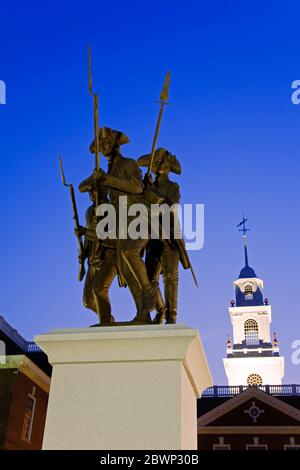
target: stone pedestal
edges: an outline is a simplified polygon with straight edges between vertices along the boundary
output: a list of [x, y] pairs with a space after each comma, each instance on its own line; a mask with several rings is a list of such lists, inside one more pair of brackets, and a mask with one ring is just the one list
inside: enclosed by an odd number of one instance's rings
[[81, 449], [96, 450], [133, 449], [163, 450], [174, 449], [197, 449], [197, 426], [196, 403], [204, 388], [212, 385], [211, 376], [199, 335], [197, 330], [181, 325], [147, 325], [141, 326], [106, 327], [94, 328], [56, 330], [47, 334], [36, 336], [35, 341], [44, 350], [53, 366], [53, 371], [43, 445], [43, 449]]

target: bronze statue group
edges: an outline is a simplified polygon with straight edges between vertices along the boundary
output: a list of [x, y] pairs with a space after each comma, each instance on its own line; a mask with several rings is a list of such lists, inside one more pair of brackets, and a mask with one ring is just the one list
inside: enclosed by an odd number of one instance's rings
[[[89, 194], [92, 203], [86, 212], [86, 226], [75, 229], [76, 236], [84, 237], [83, 250], [79, 255], [81, 265], [87, 260], [88, 268], [85, 278], [83, 299], [84, 305], [98, 315], [100, 325], [112, 325], [116, 321], [110, 309], [109, 290], [114, 278], [118, 277], [119, 287], [128, 286], [136, 305], [136, 315], [130, 323], [139, 324], [164, 323], [175, 324], [177, 316], [178, 281], [178, 268], [180, 259], [185, 269], [190, 267], [182, 239], [178, 240], [172, 237], [173, 229], [169, 238], [161, 236], [151, 240], [151, 229], [148, 236], [134, 239], [129, 236], [122, 238], [118, 236], [118, 229], [116, 238], [99, 239], [96, 232], [97, 223], [99, 219], [96, 214], [96, 204], [109, 203], [113, 205], [117, 215], [119, 211], [119, 197], [127, 196], [128, 211], [132, 204], [141, 203], [148, 207], [150, 225], [151, 203], [172, 205], [180, 203], [180, 193], [178, 184], [169, 179], [169, 172], [181, 174], [181, 167], [177, 159], [168, 150], [160, 148], [155, 151], [152, 168], [155, 177], [154, 182], [147, 172], [143, 179], [140, 167], [149, 167], [151, 155], [145, 155], [136, 160], [121, 156], [120, 147], [130, 141], [123, 132], [104, 127], [98, 130], [99, 149], [108, 161], [108, 169], [107, 173], [100, 169], [94, 170], [93, 174], [79, 185], [80, 192]], [[159, 279], [162, 274], [164, 285], [164, 297], [159, 286]], [[90, 147], [91, 152], [95, 152], [95, 140]], [[156, 314], [152, 320], [151, 312], [155, 310]], [[131, 219], [129, 216], [126, 224], [130, 224]]]
[[[89, 193], [91, 204], [87, 210], [85, 228], [79, 224], [73, 186], [66, 184], [61, 159], [60, 162], [63, 184], [70, 188], [75, 224], [75, 231], [79, 247], [79, 280], [85, 279], [83, 298], [85, 307], [94, 311], [99, 319], [99, 325], [115, 325], [116, 321], [111, 311], [109, 291], [113, 281], [117, 276], [120, 287], [128, 287], [133, 297], [136, 308], [135, 317], [128, 323], [139, 324], [160, 324], [164, 322], [175, 325], [177, 317], [178, 283], [178, 269], [180, 261], [184, 269], [190, 269], [197, 286], [197, 282], [181, 235], [176, 237], [175, 226], [179, 226], [177, 214], [174, 208], [180, 201], [179, 185], [169, 179], [169, 172], [181, 174], [181, 167], [176, 157], [166, 149], [156, 147], [164, 107], [168, 99], [170, 76], [168, 71], [160, 97], [160, 108], [151, 153], [140, 157], [137, 161], [121, 155], [120, 147], [130, 141], [123, 132], [106, 127], [99, 127], [98, 118], [98, 95], [93, 92], [91, 61], [91, 53], [89, 48], [89, 90], [94, 102], [94, 140], [90, 146], [90, 150], [95, 156], [95, 171], [78, 186], [81, 193]], [[121, 203], [126, 198], [128, 215], [132, 205], [141, 204], [146, 208], [145, 222], [148, 228], [147, 235], [131, 236], [128, 230], [133, 216], [126, 217], [125, 227], [120, 223]], [[107, 203], [113, 206], [116, 215], [115, 228], [116, 237], [99, 237], [97, 230], [99, 219], [97, 208]], [[153, 233], [152, 204], [159, 208], [164, 206], [169, 208], [171, 224], [166, 234], [160, 221], [154, 237]], [[108, 171], [104, 172], [100, 167], [100, 152], [108, 161]], [[164, 282], [164, 295], [162, 295], [159, 284], [161, 274]], [[140, 167], [148, 167], [147, 171], [143, 178]], [[85, 272], [86, 261], [89, 269]]]

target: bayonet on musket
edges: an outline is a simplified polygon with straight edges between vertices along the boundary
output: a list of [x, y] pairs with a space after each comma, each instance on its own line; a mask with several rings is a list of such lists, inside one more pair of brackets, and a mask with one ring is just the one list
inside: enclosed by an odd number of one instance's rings
[[98, 96], [97, 94], [93, 92], [92, 71], [91, 50], [90, 46], [89, 48], [88, 46], [88, 87], [90, 95], [93, 97], [94, 105], [94, 135], [95, 141], [94, 139], [95, 145], [95, 169], [98, 170], [100, 169], [100, 160], [99, 137], [99, 113], [98, 100]]
[[155, 153], [157, 141], [160, 129], [162, 118], [164, 107], [168, 100], [168, 94], [170, 78], [170, 71], [168, 71], [163, 87], [162, 91], [160, 95], [160, 108], [157, 123], [151, 151], [151, 158], [149, 164], [147, 175], [150, 176], [152, 169]]
[[[64, 186], [69, 188], [71, 198], [73, 213], [73, 217], [75, 225], [76, 230], [79, 231], [80, 229], [79, 219], [78, 214], [76, 202], [74, 189], [73, 184], [68, 184], [66, 181], [63, 166], [62, 159], [59, 155], [59, 160], [61, 176], [62, 182]], [[85, 274], [85, 270], [84, 261], [82, 260], [82, 256], [84, 252], [84, 247], [82, 239], [78, 233], [77, 237], [79, 254], [79, 265], [78, 280], [80, 281], [84, 278]]]

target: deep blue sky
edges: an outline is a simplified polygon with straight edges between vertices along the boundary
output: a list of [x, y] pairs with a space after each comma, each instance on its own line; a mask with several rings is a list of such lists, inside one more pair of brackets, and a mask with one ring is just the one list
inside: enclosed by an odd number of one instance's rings
[[[67, 178], [77, 184], [92, 171], [93, 160], [87, 149], [92, 137], [92, 103], [87, 91], [87, 45], [91, 44], [93, 52], [94, 84], [100, 96], [100, 123], [124, 130], [133, 142], [124, 149], [124, 155], [136, 157], [150, 150], [157, 113], [157, 100], [167, 69], [171, 70], [170, 98], [172, 105], [166, 109], [158, 146], [166, 146], [178, 156], [183, 166], [183, 175], [178, 177], [184, 202], [205, 204], [205, 248], [191, 255], [201, 286], [196, 289], [188, 272], [181, 271], [179, 321], [200, 329], [215, 383], [226, 383], [222, 362], [225, 352], [227, 334], [231, 329], [227, 307], [233, 295], [233, 282], [243, 265], [242, 239], [235, 227], [244, 211], [250, 219], [249, 251], [250, 263], [265, 281], [265, 294], [270, 298], [273, 309], [272, 330], [277, 332], [282, 353], [286, 358], [285, 383], [300, 382], [300, 367], [291, 363], [291, 342], [300, 338], [299, 255], [300, 226], [299, 217], [300, 160], [299, 155], [300, 107], [291, 104], [291, 82], [300, 78], [300, 1], [184, 1], [122, 1], [108, 2], [92, 1], [86, 2], [4, 2], [1, 7], [0, 42], [0, 78], [7, 83], [7, 105], [0, 107], [1, 277], [0, 313], [27, 338], [54, 328], [87, 326], [95, 322], [96, 317], [81, 305], [82, 286], [77, 282], [76, 243], [73, 233], [69, 195], [60, 183], [57, 154], [62, 152]], [[120, 319], [130, 319], [135, 313], [128, 291], [115, 288], [111, 294], [114, 314]], [[82, 218], [87, 204], [86, 195], [79, 195], [78, 199]]]

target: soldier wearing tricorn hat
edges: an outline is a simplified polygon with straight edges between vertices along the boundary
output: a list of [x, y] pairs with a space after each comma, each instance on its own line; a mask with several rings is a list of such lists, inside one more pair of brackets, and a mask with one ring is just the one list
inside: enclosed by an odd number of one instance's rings
[[88, 261], [88, 270], [86, 274], [83, 296], [83, 302], [85, 307], [90, 309], [97, 313], [100, 324], [109, 324], [114, 322], [114, 318], [111, 312], [111, 307], [108, 293], [111, 285], [118, 272], [116, 240], [99, 240], [96, 233], [97, 220], [96, 211], [96, 192], [97, 190], [99, 204], [108, 203], [107, 192], [107, 188], [102, 185], [96, 186], [93, 178], [90, 177], [79, 184], [79, 190], [82, 192], [88, 192], [91, 200], [93, 204], [86, 210], [86, 227], [80, 227], [79, 232], [75, 230], [76, 235], [84, 236], [84, 250], [81, 256], [80, 262], [84, 262], [86, 258]]
[[[128, 210], [132, 204], [143, 201], [143, 185], [141, 172], [138, 165], [135, 160], [123, 157], [120, 152], [120, 145], [130, 142], [127, 136], [121, 132], [107, 127], [99, 128], [99, 144], [101, 152], [108, 159], [108, 172], [106, 173], [102, 170], [94, 170], [93, 177], [95, 181], [108, 187], [110, 203], [114, 204], [117, 214], [117, 221], [119, 210], [119, 200], [120, 196], [127, 196]], [[131, 239], [127, 232], [127, 239], [121, 239], [118, 235], [117, 229], [117, 248], [119, 265], [122, 273], [134, 298], [136, 304], [137, 314], [133, 321], [139, 323], [151, 323], [151, 318], [149, 313], [155, 308], [155, 298], [153, 288], [148, 276], [145, 264], [141, 256], [141, 252], [148, 242], [148, 238]], [[94, 141], [90, 147], [91, 152], [94, 152]], [[130, 216], [127, 223], [130, 224]]]
[[[159, 239], [153, 239], [148, 242], [146, 253], [146, 265], [149, 278], [151, 280], [156, 296], [156, 308], [157, 314], [154, 320], [155, 323], [162, 323], [165, 316], [166, 323], [176, 323], [177, 311], [178, 285], [178, 268], [180, 256], [180, 252], [176, 240], [172, 239], [172, 232], [174, 235], [174, 227], [171, 227], [171, 234], [170, 239], [163, 239], [161, 235]], [[164, 197], [165, 201], [170, 207], [174, 204], [179, 204], [180, 200], [180, 192], [178, 184], [169, 179], [169, 175], [170, 171], [181, 175], [181, 167], [177, 158], [164, 148], [158, 148], [155, 153], [152, 165], [152, 170], [156, 176], [153, 186], [157, 189], [160, 195]], [[137, 162], [142, 167], [149, 167], [149, 163], [151, 158], [151, 154], [140, 157]], [[164, 280], [164, 302], [159, 287], [159, 279], [161, 272]], [[151, 178], [147, 181], [151, 184]], [[176, 218], [176, 213], [172, 215]]]

